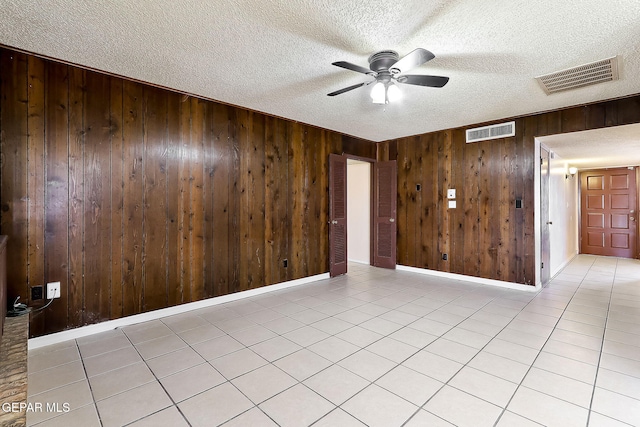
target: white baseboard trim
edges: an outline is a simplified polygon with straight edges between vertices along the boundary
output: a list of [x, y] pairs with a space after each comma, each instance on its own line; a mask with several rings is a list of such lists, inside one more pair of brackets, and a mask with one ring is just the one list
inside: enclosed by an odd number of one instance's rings
[[370, 261], [365, 261], [352, 259], [348, 259], [348, 262], [360, 264], [366, 265], [370, 265]]
[[538, 285], [535, 286], [531, 285], [527, 285], [503, 281], [459, 274], [426, 269], [400, 265], [396, 265], [396, 269], [415, 273], [439, 277], [476, 283], [487, 285], [500, 287], [522, 291], [531, 292], [537, 292], [542, 288]]
[[329, 272], [321, 274], [262, 287], [184, 304], [143, 313], [76, 328], [39, 337], [28, 339], [28, 349], [30, 350], [107, 331], [126, 326], [170, 316], [246, 298], [258, 295], [301, 285], [330, 278]]
[[555, 271], [551, 273], [551, 279], [552, 279], [557, 275], [572, 261], [573, 261], [578, 254], [577, 255], [577, 252], [574, 254], [559, 266]]

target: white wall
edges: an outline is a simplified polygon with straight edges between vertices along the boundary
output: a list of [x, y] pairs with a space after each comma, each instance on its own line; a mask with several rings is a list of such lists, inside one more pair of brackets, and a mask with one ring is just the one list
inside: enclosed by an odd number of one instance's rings
[[550, 163], [550, 178], [549, 205], [550, 211], [549, 218], [552, 223], [550, 227], [550, 252], [551, 276], [555, 275], [578, 251], [578, 174], [566, 178], [569, 166], [567, 162], [554, 153]]
[[370, 163], [356, 161], [349, 159], [347, 163], [347, 250], [348, 260], [370, 264], [370, 210], [371, 202], [370, 197], [371, 193], [370, 189], [371, 183], [371, 168]]

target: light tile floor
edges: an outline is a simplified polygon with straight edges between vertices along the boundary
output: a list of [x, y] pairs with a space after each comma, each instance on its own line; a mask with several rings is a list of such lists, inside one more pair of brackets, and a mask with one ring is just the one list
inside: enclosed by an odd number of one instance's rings
[[640, 426], [640, 261], [579, 255], [539, 293], [530, 293], [354, 264], [349, 266], [348, 275], [144, 323], [31, 351], [29, 355], [29, 402], [58, 403], [58, 411], [29, 413], [28, 424], [41, 427], [62, 426], [319, 426], [537, 426]]

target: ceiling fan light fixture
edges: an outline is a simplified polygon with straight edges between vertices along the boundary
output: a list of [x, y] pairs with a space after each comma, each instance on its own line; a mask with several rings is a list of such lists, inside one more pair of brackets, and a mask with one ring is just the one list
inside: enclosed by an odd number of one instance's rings
[[378, 104], [385, 104], [386, 102], [386, 88], [383, 82], [377, 82], [373, 87], [370, 94], [372, 99], [373, 103]]
[[393, 103], [398, 102], [402, 98], [402, 94], [398, 86], [392, 83], [388, 85], [387, 92], [387, 98], [388, 102]]

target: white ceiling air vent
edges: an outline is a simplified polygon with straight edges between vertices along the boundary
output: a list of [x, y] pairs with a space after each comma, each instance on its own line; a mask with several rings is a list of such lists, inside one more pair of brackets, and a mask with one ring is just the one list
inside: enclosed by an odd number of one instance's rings
[[609, 81], [618, 80], [618, 56], [568, 69], [550, 74], [537, 77], [535, 78], [540, 84], [547, 95], [562, 91], [600, 83]]
[[511, 122], [487, 126], [466, 130], [466, 143], [472, 143], [487, 140], [496, 139], [513, 136], [515, 135], [515, 121]]

